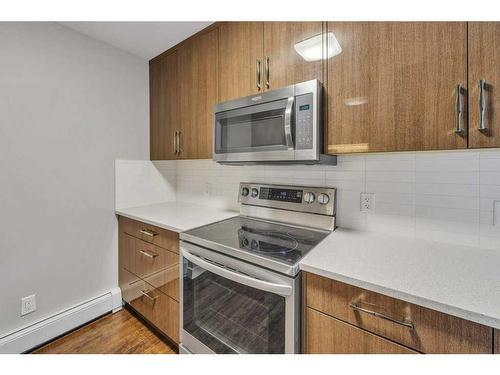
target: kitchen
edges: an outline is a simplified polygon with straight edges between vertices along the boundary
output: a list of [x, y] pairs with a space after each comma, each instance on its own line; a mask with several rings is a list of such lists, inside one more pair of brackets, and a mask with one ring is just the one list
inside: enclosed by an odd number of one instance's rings
[[306, 21], [114, 22], [0, 22], [4, 96], [2, 132], [3, 208], [2, 267], [5, 289], [0, 322], [0, 353], [12, 353], [351, 354], [492, 354], [500, 352], [500, 97], [495, 88], [499, 83], [500, 21], [330, 21], [319, 15]]

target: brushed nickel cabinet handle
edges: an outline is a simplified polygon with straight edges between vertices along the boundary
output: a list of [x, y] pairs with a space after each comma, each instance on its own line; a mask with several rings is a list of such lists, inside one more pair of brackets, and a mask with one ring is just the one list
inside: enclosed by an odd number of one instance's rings
[[486, 81], [482, 78], [479, 82], [479, 123], [478, 130], [480, 131], [484, 131], [486, 130], [485, 119], [486, 106], [485, 97], [485, 89]]
[[261, 63], [259, 59], [256, 59], [256, 86], [259, 92], [261, 89]]
[[159, 233], [156, 232], [151, 230], [146, 229], [142, 229], [141, 231], [140, 229], [140, 233], [150, 237], [153, 237], [159, 234]]
[[266, 84], [265, 82], [266, 88], [270, 88], [270, 69], [269, 62], [269, 58], [266, 54], [265, 59], [265, 70]]
[[157, 258], [158, 254], [145, 250], [140, 250], [139, 252], [145, 256], [151, 259]]
[[140, 292], [143, 296], [147, 298], [154, 304], [158, 298], [159, 297], [158, 295], [150, 296], [149, 293], [152, 292], [148, 289], [143, 289], [145, 290], [141, 290]]
[[181, 153], [182, 153], [183, 149], [182, 151], [182, 132], [180, 129], [178, 132], [179, 136], [178, 137], [178, 152]]
[[456, 87], [456, 95], [455, 112], [456, 110], [455, 116], [456, 114], [455, 123], [455, 133], [457, 134], [461, 134], [463, 133], [463, 129], [461, 128], [462, 110], [462, 88], [461, 84], [457, 84]]
[[177, 131], [175, 131], [174, 134], [173, 140], [173, 144], [174, 154], [177, 154]]
[[354, 310], [371, 315], [375, 317], [383, 319], [399, 325], [401, 325], [411, 329], [415, 329], [414, 323], [409, 319], [405, 317], [405, 320], [401, 321], [388, 316], [371, 310], [365, 309], [353, 303], [352, 303], [348, 306]]

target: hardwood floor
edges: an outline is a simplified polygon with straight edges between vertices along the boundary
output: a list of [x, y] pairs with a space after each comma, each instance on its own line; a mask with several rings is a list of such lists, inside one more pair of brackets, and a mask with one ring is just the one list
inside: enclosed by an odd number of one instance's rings
[[60, 338], [48, 344], [33, 351], [34, 354], [175, 354], [175, 351], [152, 331], [139, 319], [126, 309], [123, 309], [113, 314], [107, 315]]

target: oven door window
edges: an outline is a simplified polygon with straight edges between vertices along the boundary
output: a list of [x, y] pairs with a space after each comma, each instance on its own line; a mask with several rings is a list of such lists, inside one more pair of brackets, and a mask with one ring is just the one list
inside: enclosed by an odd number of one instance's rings
[[285, 132], [285, 113], [287, 100], [278, 100], [278, 101], [217, 113], [215, 121], [215, 153], [233, 153], [287, 150]]
[[184, 259], [183, 294], [183, 329], [216, 353], [285, 353], [285, 297], [237, 283], [215, 274]]

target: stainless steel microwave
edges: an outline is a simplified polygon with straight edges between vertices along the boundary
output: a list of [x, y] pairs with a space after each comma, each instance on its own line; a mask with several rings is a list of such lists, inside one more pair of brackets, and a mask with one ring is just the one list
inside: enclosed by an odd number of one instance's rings
[[336, 164], [336, 156], [322, 155], [322, 88], [318, 80], [311, 80], [260, 94], [237, 99], [217, 104], [214, 109], [214, 131], [213, 160], [222, 163], [254, 163], [263, 162], [278, 163], [282, 162], [295, 163], [321, 163]]

